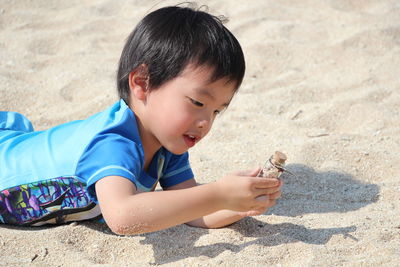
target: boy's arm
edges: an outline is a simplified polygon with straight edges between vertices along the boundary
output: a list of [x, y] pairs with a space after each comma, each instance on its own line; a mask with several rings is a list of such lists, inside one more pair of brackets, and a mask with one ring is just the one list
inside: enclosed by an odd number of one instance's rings
[[191, 221], [217, 211], [227, 209], [240, 211], [247, 215], [252, 214], [261, 209], [265, 209], [268, 205], [270, 201], [265, 201], [255, 200], [258, 196], [271, 194], [277, 191], [279, 181], [275, 179], [269, 179], [247, 176], [230, 175], [223, 178], [216, 182], [192, 187], [179, 190], [172, 190], [152, 192], [138, 192], [134, 184], [129, 180], [125, 178], [117, 176], [111, 176], [103, 178], [96, 182], [96, 193], [103, 216], [111, 230], [119, 234], [135, 234], [156, 231]]
[[[230, 210], [219, 210], [215, 212], [196, 219], [188, 222], [185, 224], [192, 226], [206, 228], [218, 228], [226, 226], [236, 222], [241, 219], [245, 217], [250, 216], [260, 215], [266, 212], [267, 209], [275, 205], [276, 201], [281, 195], [280, 191], [276, 191], [278, 192], [272, 194], [268, 196], [269, 202], [266, 207], [254, 212], [253, 214]], [[195, 179], [190, 180], [186, 181], [177, 185], [168, 188], [165, 190], [178, 190], [192, 187], [197, 186]], [[279, 187], [282, 185], [280, 183]]]

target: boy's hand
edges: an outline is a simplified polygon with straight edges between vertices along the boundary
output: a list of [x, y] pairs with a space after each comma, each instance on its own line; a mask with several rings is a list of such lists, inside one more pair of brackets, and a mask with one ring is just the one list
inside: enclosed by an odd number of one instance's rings
[[274, 178], [266, 178], [256, 177], [259, 172], [260, 168], [257, 169], [237, 172], [226, 176], [218, 181], [217, 182], [219, 189], [219, 193], [222, 199], [222, 205], [227, 209], [239, 211], [242, 216], [253, 216], [262, 214], [269, 208], [275, 205], [276, 201], [281, 195], [281, 191], [280, 191], [282, 184], [281, 180]]

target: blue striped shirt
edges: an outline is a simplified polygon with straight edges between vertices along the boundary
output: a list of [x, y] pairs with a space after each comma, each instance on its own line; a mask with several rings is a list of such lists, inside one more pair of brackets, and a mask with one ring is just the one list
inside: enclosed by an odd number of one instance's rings
[[0, 112], [0, 191], [15, 186], [61, 177], [76, 177], [87, 185], [88, 190], [93, 200], [97, 202], [94, 186], [95, 182], [107, 176], [120, 176], [131, 180], [140, 191], [150, 191], [159, 180], [162, 187], [170, 187], [194, 177], [189, 164], [187, 152], [181, 155], [176, 155], [162, 148], [155, 154], [147, 171], [143, 171], [144, 161], [144, 153], [134, 113], [121, 99], [111, 107], [84, 120], [73, 121], [44, 131], [34, 131], [30, 122], [20, 114], [12, 112]]

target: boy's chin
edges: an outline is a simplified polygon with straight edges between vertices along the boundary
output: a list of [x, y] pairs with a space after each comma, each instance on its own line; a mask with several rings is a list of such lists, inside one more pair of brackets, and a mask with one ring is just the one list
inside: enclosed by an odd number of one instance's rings
[[179, 155], [186, 153], [189, 149], [190, 148], [183, 148], [181, 147], [179, 148], [175, 146], [164, 146], [164, 148], [165, 148], [170, 152], [174, 154]]

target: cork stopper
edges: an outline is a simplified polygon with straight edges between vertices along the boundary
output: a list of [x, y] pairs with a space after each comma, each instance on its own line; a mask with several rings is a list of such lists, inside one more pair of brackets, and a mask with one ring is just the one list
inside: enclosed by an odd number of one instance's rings
[[272, 162], [272, 163], [283, 166], [284, 165], [286, 160], [287, 160], [287, 158], [285, 154], [279, 151], [276, 151], [273, 156], [271, 160]]

